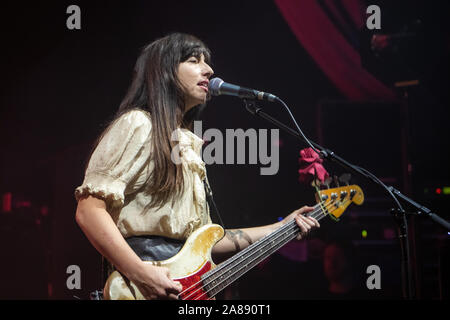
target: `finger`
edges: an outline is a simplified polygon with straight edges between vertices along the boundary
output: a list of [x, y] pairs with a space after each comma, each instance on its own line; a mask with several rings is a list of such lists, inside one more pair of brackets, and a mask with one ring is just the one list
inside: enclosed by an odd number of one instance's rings
[[142, 291], [141, 289], [141, 292], [147, 301], [148, 300], [154, 300], [158, 298], [158, 295], [154, 293], [147, 291], [149, 290]]
[[319, 223], [316, 219], [312, 217], [308, 217], [314, 224], [317, 228], [320, 228], [320, 224]]
[[308, 231], [306, 223], [299, 217], [297, 217], [296, 220], [297, 224], [300, 228], [302, 233], [307, 233]]
[[170, 283], [167, 283], [166, 291], [165, 289], [167, 295], [172, 294], [177, 294], [181, 292], [182, 291], [182, 287], [180, 283], [174, 281], [170, 281]]
[[178, 281], [173, 281], [174, 287], [178, 292], [181, 292], [183, 287], [181, 283]]
[[150, 288], [146, 286], [141, 286], [143, 287], [139, 287], [139, 291], [140, 290], [142, 295], [144, 296], [146, 300], [154, 300], [159, 299], [160, 296], [164, 294], [164, 290], [150, 289]]
[[182, 290], [182, 286], [180, 282], [178, 281], [173, 281], [170, 277], [170, 271], [168, 268], [164, 267], [163, 270], [164, 272], [167, 277], [168, 282], [166, 283], [166, 287], [178, 293], [179, 292]]
[[297, 240], [301, 240], [303, 238], [307, 235], [308, 231], [306, 226], [302, 220], [298, 219], [297, 222], [297, 223], [301, 230], [299, 235], [297, 236]]
[[309, 231], [312, 227], [316, 226], [315, 225], [314, 221], [307, 217], [303, 216], [301, 216], [301, 220], [305, 223]]
[[157, 299], [163, 300], [168, 299], [168, 297], [170, 293], [168, 290], [169, 289], [160, 288], [156, 290]]
[[314, 220], [313, 222], [310, 218], [303, 216], [298, 217], [305, 223], [309, 226], [311, 227], [315, 226]]
[[303, 214], [311, 211], [315, 209], [314, 208], [309, 206], [303, 206], [302, 208], [298, 209], [298, 212], [301, 214]]
[[171, 300], [179, 300], [179, 298], [177, 294], [174, 294], [172, 293], [168, 295], [168, 299]]
[[316, 219], [314, 217], [310, 216], [302, 216], [302, 220], [303, 218], [307, 223], [313, 227], [320, 227], [320, 225]]
[[305, 223], [309, 225], [310, 224], [314, 224], [313, 222], [308, 220], [308, 217], [304, 216], [305, 215], [302, 215], [298, 216], [299, 219]]
[[178, 300], [178, 295], [181, 293], [177, 290], [175, 290], [171, 288], [167, 288], [165, 294], [166, 292], [165, 299], [174, 299]]

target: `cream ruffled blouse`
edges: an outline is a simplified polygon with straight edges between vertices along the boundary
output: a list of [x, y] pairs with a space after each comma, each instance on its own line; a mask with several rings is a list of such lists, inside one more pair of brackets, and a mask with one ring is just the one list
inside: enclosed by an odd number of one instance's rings
[[91, 195], [101, 198], [106, 202], [108, 210], [121, 233], [125, 237], [144, 235], [155, 235], [184, 240], [196, 229], [211, 222], [202, 180], [206, 178], [206, 171], [205, 164], [200, 157], [203, 140], [187, 129], [177, 129], [179, 143], [180, 157], [183, 169], [184, 181], [184, 189], [180, 197], [172, 205], [171, 200], [161, 208], [149, 208], [151, 197], [146, 191], [144, 185], [151, 173], [154, 166], [150, 158], [152, 150], [151, 141], [151, 122], [149, 113], [139, 110], [133, 110], [121, 116], [105, 134], [91, 156], [82, 185], [76, 188], [75, 197], [78, 201], [82, 196]]

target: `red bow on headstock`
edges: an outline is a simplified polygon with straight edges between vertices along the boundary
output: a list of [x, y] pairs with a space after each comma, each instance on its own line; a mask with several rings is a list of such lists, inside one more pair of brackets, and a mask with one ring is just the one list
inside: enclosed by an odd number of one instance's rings
[[300, 151], [300, 157], [299, 159], [300, 169], [298, 170], [299, 174], [299, 181], [302, 183], [309, 183], [315, 179], [316, 179], [323, 183], [329, 176], [328, 172], [325, 169], [322, 164], [324, 159], [321, 159], [318, 153], [311, 148], [307, 148]]

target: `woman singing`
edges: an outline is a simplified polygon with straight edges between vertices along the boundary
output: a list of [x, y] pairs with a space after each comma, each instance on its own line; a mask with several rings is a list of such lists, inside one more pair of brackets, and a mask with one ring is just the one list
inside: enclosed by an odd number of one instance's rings
[[[174, 33], [153, 42], [144, 48], [137, 60], [131, 85], [114, 119], [99, 138], [90, 157], [82, 186], [76, 187], [75, 196], [77, 200], [76, 221], [91, 243], [114, 267], [135, 284], [146, 299], [176, 299], [182, 285], [171, 279], [168, 269], [143, 263], [143, 257], [150, 256], [158, 260], [166, 259], [177, 252], [191, 233], [198, 228], [211, 222], [209, 208], [206, 200], [204, 184], [207, 180], [205, 165], [201, 158], [202, 140], [191, 131], [193, 123], [208, 99], [208, 82], [213, 73], [210, 63], [210, 52], [201, 41], [190, 35]], [[230, 255], [244, 248], [292, 219], [296, 219], [304, 235], [314, 227], [320, 227], [316, 220], [301, 214], [311, 211], [312, 207], [305, 206], [293, 212], [281, 221], [267, 226], [230, 230], [226, 230], [226, 236], [215, 245], [212, 252], [213, 257]], [[179, 161], [174, 161], [173, 151], [176, 146], [179, 151]]]

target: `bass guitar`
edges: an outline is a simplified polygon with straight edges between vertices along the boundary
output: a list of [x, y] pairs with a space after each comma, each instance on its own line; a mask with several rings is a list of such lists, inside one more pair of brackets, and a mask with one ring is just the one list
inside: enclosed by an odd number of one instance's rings
[[[216, 224], [206, 225], [198, 229], [191, 234], [182, 248], [175, 256], [163, 261], [146, 261], [145, 263], [168, 268], [172, 279], [182, 284], [182, 291], [178, 296], [180, 300], [212, 300], [217, 294], [284, 245], [298, 236], [300, 229], [294, 219], [249, 246], [229, 259], [216, 266], [211, 259], [211, 252], [213, 247], [224, 235], [224, 229]], [[312, 211], [306, 214], [314, 218], [318, 221], [327, 216], [337, 220], [351, 203], [361, 205], [364, 200], [364, 195], [360, 187], [356, 185], [351, 185], [330, 189], [318, 190], [316, 194], [317, 203]], [[141, 300], [146, 299], [135, 285], [117, 271], [113, 271], [107, 280], [103, 292], [104, 300]]]

